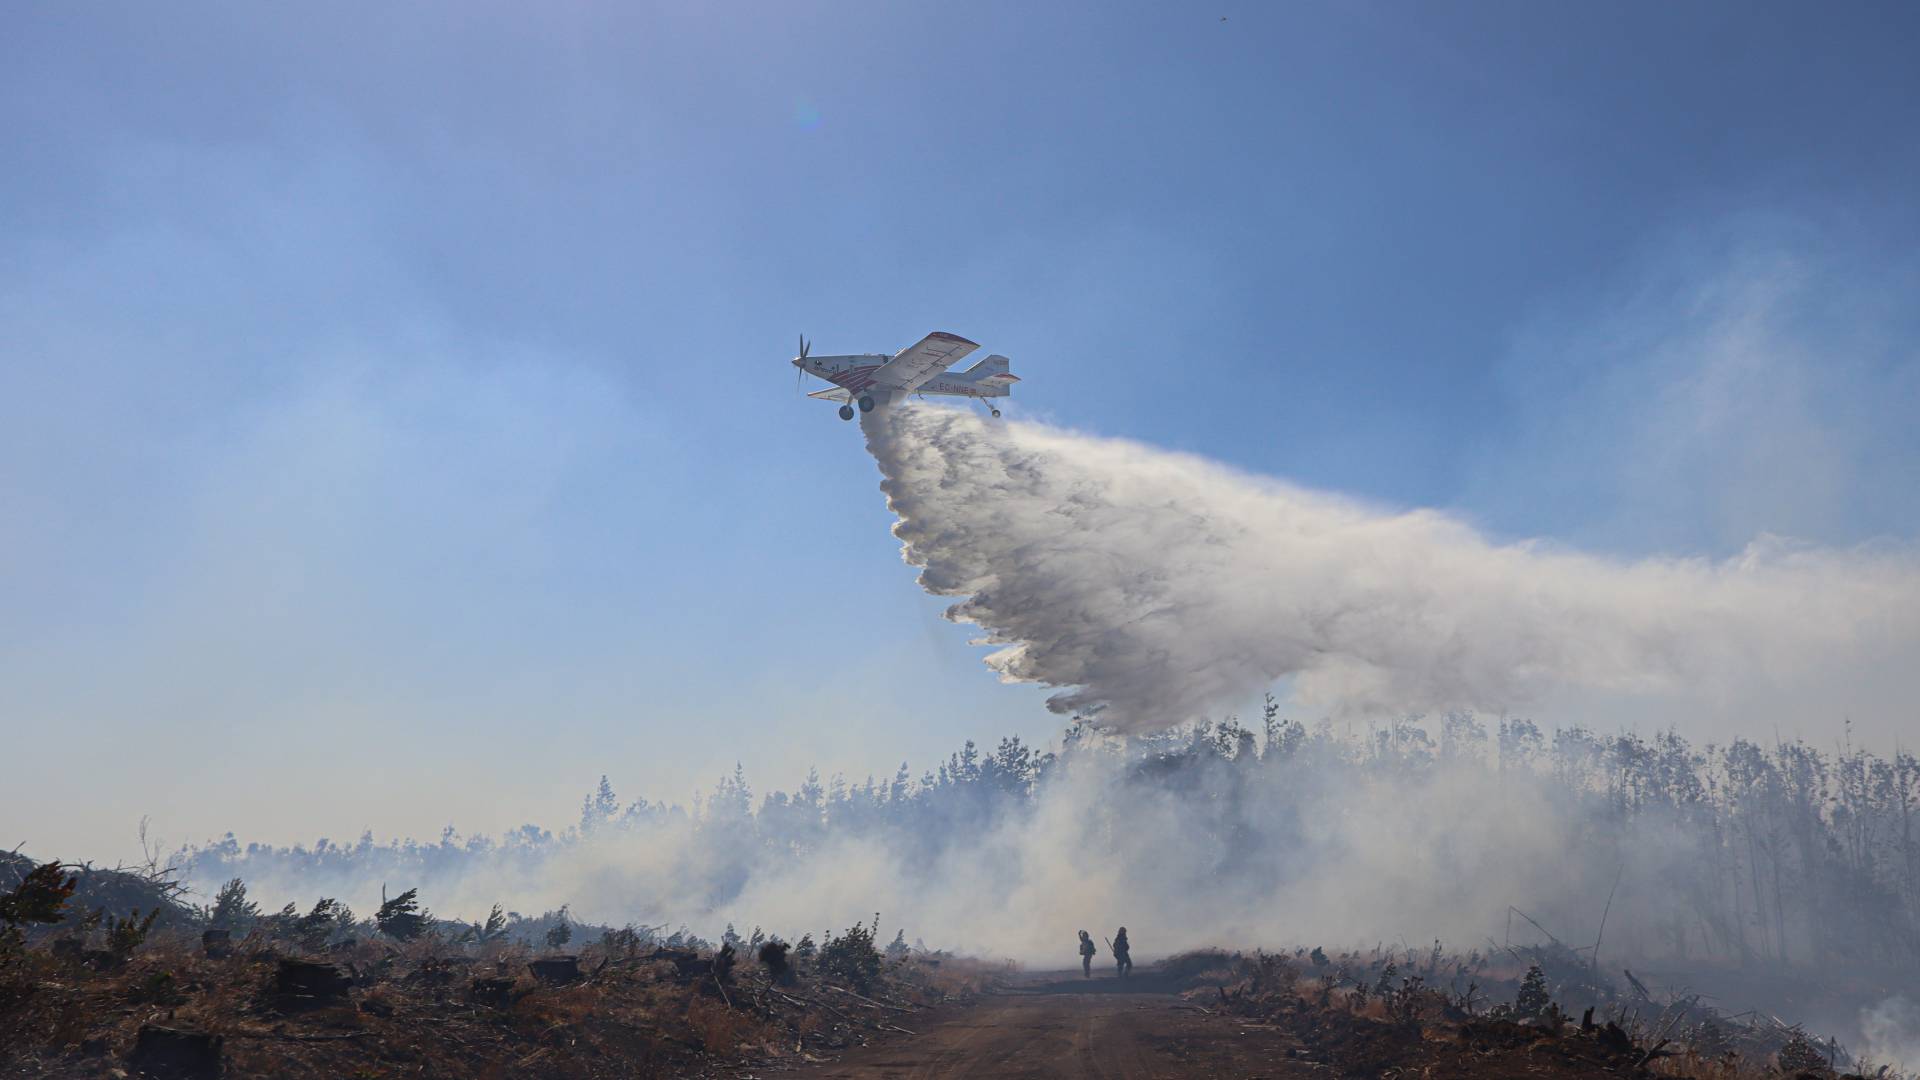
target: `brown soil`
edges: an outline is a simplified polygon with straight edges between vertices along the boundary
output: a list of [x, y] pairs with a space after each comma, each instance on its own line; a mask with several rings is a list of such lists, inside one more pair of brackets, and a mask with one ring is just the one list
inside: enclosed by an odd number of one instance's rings
[[312, 961], [340, 965], [347, 979], [289, 978], [287, 958], [258, 943], [216, 960], [174, 942], [145, 948], [127, 964], [100, 970], [78, 958], [35, 949], [0, 967], [0, 1077], [274, 1077], [391, 1080], [417, 1076], [605, 1080], [655, 1076], [762, 1077], [775, 1073], [861, 1080], [930, 1077], [1211, 1077], [1555, 1080], [1674, 1077], [1726, 1080], [1781, 1076], [1763, 1059], [1650, 1056], [1665, 1041], [1636, 1038], [1609, 1024], [1554, 1018], [1523, 1023], [1462, 1013], [1432, 990], [1384, 1002], [1299, 980], [1297, 970], [1271, 957], [1206, 956], [1121, 980], [1054, 973], [1006, 979], [1004, 971], [929, 957], [893, 964], [860, 994], [804, 964], [797, 984], [776, 986], [758, 966], [741, 967], [723, 981], [707, 966], [680, 964], [674, 955], [583, 949], [578, 980], [556, 986], [533, 975], [528, 952], [508, 947], [461, 955], [433, 942], [400, 948], [368, 943]]
[[1601, 1027], [1583, 1032], [1577, 1022], [1553, 1032], [1500, 1020], [1430, 1018], [1416, 1026], [1301, 1001], [1253, 1016], [1223, 988], [1192, 989], [1192, 980], [1083, 980], [1058, 976], [1029, 977], [966, 1007], [937, 1008], [905, 1020], [917, 1034], [851, 1050], [835, 1061], [800, 1068], [799, 1075], [840, 1080], [901, 1080], [943, 1077], [1072, 1078], [1359, 1078], [1418, 1077], [1422, 1080], [1587, 1080], [1691, 1076], [1731, 1078], [1763, 1075], [1763, 1070], [1668, 1058], [1643, 1066], [1640, 1051]]
[[917, 1036], [854, 1051], [838, 1061], [805, 1069], [801, 1075], [850, 1080], [950, 1077], [1040, 1078], [1051, 1077], [1103, 1077], [1126, 1078], [1309, 1076], [1313, 1068], [1288, 1060], [1300, 1045], [1290, 1033], [1263, 1023], [1245, 1023], [1205, 1011], [1168, 992], [1152, 993], [1144, 980], [1132, 980], [1124, 993], [1115, 979], [1089, 983], [1037, 981], [983, 999], [975, 1006], [934, 1010], [912, 1019]]

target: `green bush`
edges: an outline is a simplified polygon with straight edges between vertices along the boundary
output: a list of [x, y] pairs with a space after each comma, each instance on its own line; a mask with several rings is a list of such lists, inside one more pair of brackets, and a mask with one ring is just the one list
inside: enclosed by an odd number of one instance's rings
[[824, 974], [841, 978], [857, 990], [866, 991], [880, 976], [883, 957], [875, 943], [879, 918], [877, 912], [872, 926], [856, 923], [843, 934], [829, 938], [819, 951], [818, 968]]
[[105, 918], [107, 950], [117, 963], [124, 963], [146, 939], [161, 910], [155, 907], [143, 920], [137, 907], [126, 920], [120, 920], [109, 914]]

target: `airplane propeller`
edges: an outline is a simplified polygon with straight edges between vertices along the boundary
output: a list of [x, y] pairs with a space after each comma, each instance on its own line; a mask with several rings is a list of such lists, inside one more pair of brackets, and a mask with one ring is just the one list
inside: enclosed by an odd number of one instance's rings
[[796, 391], [798, 392], [803, 389], [805, 372], [804, 363], [808, 356], [810, 349], [810, 345], [802, 333], [799, 338], [799, 355], [796, 364]]

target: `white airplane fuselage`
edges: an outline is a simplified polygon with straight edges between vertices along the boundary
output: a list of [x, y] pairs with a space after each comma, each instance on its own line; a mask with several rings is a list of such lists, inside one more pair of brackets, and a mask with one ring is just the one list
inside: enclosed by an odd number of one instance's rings
[[805, 350], [791, 362], [798, 368], [833, 384], [833, 389], [820, 391], [808, 396], [841, 402], [843, 418], [854, 404], [863, 412], [915, 395], [938, 395], [985, 399], [1009, 396], [1011, 384], [1020, 380], [1009, 371], [1010, 360], [996, 354], [962, 371], [950, 371], [951, 365], [976, 349], [975, 343], [946, 332], [934, 332], [918, 343], [896, 354], [811, 355]]

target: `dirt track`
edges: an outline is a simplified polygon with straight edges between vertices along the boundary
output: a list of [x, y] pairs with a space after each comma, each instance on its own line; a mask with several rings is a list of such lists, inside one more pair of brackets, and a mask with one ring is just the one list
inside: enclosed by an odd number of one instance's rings
[[1131, 980], [1124, 993], [1112, 978], [1081, 982], [1075, 978], [1033, 982], [983, 1000], [973, 1007], [928, 1011], [908, 1022], [918, 1036], [852, 1051], [838, 1061], [806, 1069], [798, 1075], [851, 1080], [964, 1077], [1050, 1078], [1282, 1077], [1311, 1075], [1310, 1066], [1288, 1060], [1288, 1051], [1300, 1045], [1282, 1030], [1206, 1013], [1140, 979]]

